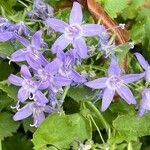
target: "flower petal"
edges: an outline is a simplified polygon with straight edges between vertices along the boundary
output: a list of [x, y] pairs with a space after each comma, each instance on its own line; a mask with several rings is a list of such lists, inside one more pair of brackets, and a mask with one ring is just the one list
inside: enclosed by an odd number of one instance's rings
[[14, 37], [24, 46], [26, 47], [30, 45], [30, 41], [29, 41], [26, 39], [22, 37], [17, 34], [14, 33]]
[[28, 79], [32, 78], [32, 76], [30, 72], [28, 67], [26, 65], [22, 65], [21, 68], [21, 70], [20, 71], [23, 78]]
[[34, 116], [34, 123], [37, 127], [44, 121], [45, 117], [44, 113], [42, 112], [38, 114], [39, 115]]
[[83, 32], [83, 36], [89, 37], [92, 36], [100, 35], [101, 33], [105, 31], [105, 27], [101, 25], [95, 24], [84, 24], [86, 25], [82, 25]]
[[109, 106], [113, 99], [115, 92], [115, 90], [112, 90], [108, 88], [107, 87], [104, 91], [102, 99], [102, 102], [101, 111], [105, 111]]
[[48, 80], [44, 81], [40, 81], [40, 83], [38, 85], [38, 89], [42, 90], [47, 89], [50, 85], [50, 81]]
[[87, 86], [94, 89], [102, 89], [106, 87], [106, 83], [107, 79], [106, 77], [102, 78], [99, 78], [92, 81], [90, 81], [84, 84]]
[[56, 84], [56, 86], [66, 86], [70, 85], [72, 81], [70, 81], [72, 80], [65, 77], [55, 77], [54, 80]]
[[0, 42], [5, 42], [13, 38], [14, 35], [13, 32], [1, 32], [0, 35]]
[[28, 117], [32, 114], [32, 112], [30, 108], [30, 104], [32, 103], [29, 103], [26, 105], [17, 112], [13, 117], [14, 120], [16, 121], [24, 119]]
[[11, 55], [11, 59], [9, 60], [16, 62], [18, 62], [25, 61], [25, 57], [28, 52], [27, 53], [26, 49], [21, 49], [16, 51]]
[[39, 90], [37, 90], [35, 94], [35, 100], [36, 100], [41, 103], [48, 103], [48, 100], [43, 93]]
[[48, 18], [46, 21], [47, 25], [56, 31], [59, 32], [63, 33], [65, 30], [65, 29], [68, 25], [68, 24], [61, 20], [60, 20], [53, 18]]
[[51, 49], [53, 53], [57, 53], [58, 50], [64, 50], [70, 43], [70, 41], [66, 39], [64, 35], [61, 35], [55, 42], [52, 46], [52, 48]]
[[12, 84], [17, 86], [21, 86], [22, 84], [23, 79], [22, 78], [12, 74], [8, 77], [8, 81]]
[[139, 62], [142, 67], [146, 70], [148, 68], [149, 64], [148, 63], [143, 56], [139, 53], [135, 53], [135, 55]]
[[34, 45], [38, 50], [40, 48], [43, 41], [42, 36], [42, 32], [43, 34], [42, 30], [36, 32], [35, 33], [32, 37], [32, 38], [31, 44]]
[[74, 2], [73, 5], [70, 15], [69, 22], [71, 24], [76, 24], [74, 23], [81, 24], [82, 22], [82, 18], [83, 18], [81, 5], [77, 2]]
[[61, 67], [63, 64], [59, 59], [55, 58], [54, 60], [45, 66], [45, 70], [51, 74], [56, 74], [58, 71], [60, 67], [61, 69]]
[[122, 86], [121, 87], [116, 89], [118, 94], [122, 97], [120, 98], [122, 98], [129, 104], [136, 104], [136, 101], [132, 93], [128, 87], [124, 85]]
[[134, 74], [124, 75], [122, 78], [125, 84], [131, 83], [135, 81], [137, 81], [141, 79], [145, 76], [145, 73], [140, 73], [142, 74]]
[[84, 77], [77, 72], [76, 71], [72, 71], [71, 74], [71, 79], [76, 83], [83, 83], [87, 81]]
[[20, 102], [23, 102], [29, 98], [30, 94], [26, 89], [22, 88], [20, 88], [18, 92], [17, 97]]
[[108, 76], [112, 76], [117, 75], [115, 76], [120, 76], [121, 72], [120, 66], [119, 65], [117, 61], [117, 59], [114, 55], [111, 60], [111, 63], [108, 70]]
[[87, 58], [88, 54], [87, 56], [87, 47], [84, 39], [82, 38], [78, 38], [80, 39], [75, 40], [74, 44], [73, 42], [74, 47], [77, 51], [78, 55], [82, 58]]

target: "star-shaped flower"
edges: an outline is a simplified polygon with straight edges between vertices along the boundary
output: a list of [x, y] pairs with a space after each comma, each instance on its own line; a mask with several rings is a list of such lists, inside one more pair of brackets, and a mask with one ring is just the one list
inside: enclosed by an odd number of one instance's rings
[[70, 44], [72, 44], [75, 49], [77, 49], [77, 54], [82, 58], [86, 58], [87, 56], [87, 48], [86, 43], [84, 39], [84, 37], [88, 37], [95, 36], [99, 35], [103, 30], [105, 30], [104, 26], [96, 24], [83, 24], [82, 26], [82, 17], [83, 19], [81, 6], [78, 2], [74, 2], [73, 4], [73, 8], [72, 8], [69, 20], [69, 24], [57, 19], [53, 18], [48, 18], [46, 21], [47, 25], [53, 29], [58, 32], [63, 33], [60, 37], [56, 40], [51, 49], [55, 54], [57, 51], [58, 50], [63, 50]]
[[11, 56], [10, 61], [19, 62], [25, 61], [29, 62], [32, 58], [33, 59], [37, 62], [36, 63], [40, 64], [47, 63], [47, 60], [45, 63], [45, 59], [46, 60], [42, 54], [42, 52], [40, 52], [40, 48], [42, 48], [43, 41], [42, 36], [42, 31], [40, 30], [41, 31], [37, 31], [32, 37], [32, 38], [31, 42], [22, 37], [17, 35], [18, 34], [15, 34], [15, 38], [24, 45], [24, 48], [18, 50], [14, 52]]
[[19, 77], [15, 75], [11, 74], [8, 79], [10, 83], [12, 83], [14, 85], [19, 86], [21, 87], [18, 92], [17, 97], [19, 101], [19, 102], [23, 102], [27, 100], [28, 98], [32, 99], [34, 98], [38, 101], [42, 103], [48, 102], [47, 98], [45, 96], [38, 88], [38, 82], [32, 80], [32, 77], [30, 72], [27, 66], [26, 65], [22, 65], [21, 68], [21, 76], [23, 77]]
[[136, 104], [136, 101], [132, 93], [128, 87], [127, 88], [127, 84], [138, 80], [142, 78], [143, 76], [143, 74], [132, 74], [121, 76], [121, 70], [117, 62], [116, 57], [112, 57], [111, 63], [109, 68], [108, 71], [108, 77], [99, 78], [95, 80], [85, 83], [85, 85], [91, 88], [96, 89], [104, 89], [104, 92], [102, 98], [102, 104], [101, 111], [105, 111], [109, 106], [112, 101], [115, 94], [116, 91], [120, 97], [125, 100], [128, 104]]
[[13, 117], [13, 118], [15, 121], [22, 120], [32, 115], [34, 119], [33, 125], [30, 126], [33, 126], [38, 127], [43, 121], [45, 119], [45, 115], [44, 112], [49, 113], [56, 112], [56, 110], [48, 105], [44, 104], [46, 103], [33, 102], [29, 102], [29, 103], [25, 105], [25, 106], [18, 110], [18, 111]]

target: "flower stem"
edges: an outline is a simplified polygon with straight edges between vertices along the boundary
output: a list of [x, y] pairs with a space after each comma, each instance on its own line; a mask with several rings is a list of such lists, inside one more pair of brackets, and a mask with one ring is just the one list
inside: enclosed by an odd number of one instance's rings
[[88, 101], [86, 101], [86, 102], [90, 108], [94, 111], [101, 121], [101, 122], [106, 130], [108, 134], [108, 138], [110, 138], [111, 133], [110, 126], [101, 113], [93, 104], [92, 102]]
[[2, 140], [0, 138], [0, 150], [2, 150]]
[[133, 150], [132, 145], [132, 143], [130, 141], [128, 144], [127, 150]]
[[89, 115], [89, 117], [92, 121], [96, 128], [103, 143], [105, 143], [105, 142], [100, 131], [100, 130], [92, 116], [93, 115]]
[[64, 101], [70, 87], [71, 86], [66, 86], [68, 87], [65, 87], [62, 97], [62, 101]]

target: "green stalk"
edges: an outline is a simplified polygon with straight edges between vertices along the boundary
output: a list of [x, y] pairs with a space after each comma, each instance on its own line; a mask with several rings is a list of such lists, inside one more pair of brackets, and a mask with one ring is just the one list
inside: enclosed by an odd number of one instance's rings
[[71, 86], [68, 86], [66, 87], [65, 87], [62, 97], [63, 102], [64, 101], [70, 87]]
[[89, 117], [92, 121], [96, 128], [103, 143], [105, 143], [104, 139], [103, 138], [99, 128], [96, 123], [94, 119], [90, 114]]
[[108, 134], [108, 138], [110, 138], [111, 133], [110, 126], [101, 113], [94, 105], [92, 102], [88, 101], [85, 102], [88, 104], [88, 105], [95, 113], [99, 118], [101, 121], [101, 122], [106, 130]]
[[2, 140], [0, 138], [0, 150], [2, 150]]
[[130, 143], [129, 141], [127, 148], [127, 150], [133, 150], [132, 145], [131, 141]]

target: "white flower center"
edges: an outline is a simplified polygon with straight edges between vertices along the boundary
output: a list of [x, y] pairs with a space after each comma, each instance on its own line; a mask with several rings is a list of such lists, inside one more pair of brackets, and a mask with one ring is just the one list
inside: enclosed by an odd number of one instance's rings
[[38, 72], [38, 78], [39, 76], [40, 80], [45, 81], [49, 78], [49, 74], [44, 70], [46, 69], [39, 69]]
[[81, 37], [82, 35], [82, 29], [80, 25], [76, 24], [71, 24], [73, 25], [69, 25], [65, 30], [65, 37], [70, 40], [72, 41]]
[[31, 80], [29, 80], [25, 79], [24, 81], [23, 79], [22, 86], [22, 87], [31, 93], [35, 93], [35, 92], [37, 88], [37, 87], [33, 81]]
[[123, 80], [119, 78], [121, 77], [116, 76], [112, 76], [108, 78], [106, 82], [107, 87], [114, 90], [122, 86], [120, 85], [123, 85]]

